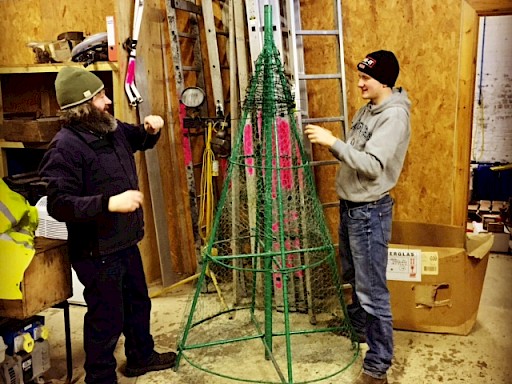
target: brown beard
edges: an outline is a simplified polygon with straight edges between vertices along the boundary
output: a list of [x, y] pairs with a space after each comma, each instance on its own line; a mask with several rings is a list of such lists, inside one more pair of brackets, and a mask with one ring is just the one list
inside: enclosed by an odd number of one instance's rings
[[80, 126], [80, 128], [102, 135], [115, 131], [117, 128], [117, 121], [111, 114], [106, 111], [102, 111], [94, 106], [92, 103], [86, 103], [81, 105], [73, 111], [69, 111], [66, 117], [69, 123], [72, 125]]

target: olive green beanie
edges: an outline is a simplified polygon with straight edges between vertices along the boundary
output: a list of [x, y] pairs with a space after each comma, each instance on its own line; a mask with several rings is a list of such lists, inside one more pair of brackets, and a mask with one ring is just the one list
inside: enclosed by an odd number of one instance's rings
[[104, 88], [103, 82], [94, 74], [80, 67], [70, 67], [72, 66], [62, 68], [57, 75], [55, 82], [55, 89], [58, 103], [61, 109], [65, 109], [73, 107], [83, 103], [91, 99]]

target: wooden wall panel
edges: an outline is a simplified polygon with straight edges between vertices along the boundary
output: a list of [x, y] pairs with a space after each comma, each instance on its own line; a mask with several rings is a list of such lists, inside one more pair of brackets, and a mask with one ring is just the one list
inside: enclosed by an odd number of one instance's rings
[[395, 219], [446, 224], [451, 223], [451, 213], [453, 202], [453, 191], [454, 137], [455, 131], [454, 116], [456, 111], [460, 29], [460, 0], [451, 0], [443, 3], [435, 1], [419, 2], [373, 0], [369, 2], [343, 2], [344, 39], [347, 70], [348, 96], [350, 116], [364, 103], [358, 90], [356, 65], [366, 54], [379, 49], [386, 49], [395, 52], [402, 68], [396, 85], [406, 89], [412, 102], [412, 112], [411, 116], [412, 132], [411, 141], [403, 172], [393, 194], [397, 201], [395, 213]]
[[[196, 262], [194, 248], [191, 222], [189, 218], [188, 194], [184, 172], [183, 159], [178, 155], [182, 153], [181, 130], [179, 126], [177, 97], [175, 91], [173, 74], [169, 73], [171, 64], [169, 37], [165, 8], [165, 4], [160, 0], [146, 1], [143, 21], [144, 25], [141, 29], [137, 55], [144, 64], [145, 72], [143, 72], [144, 78], [136, 81], [143, 81], [148, 88], [148, 97], [151, 113], [161, 115], [165, 121], [165, 128], [160, 141], [157, 147], [164, 198], [164, 206], [160, 208], [165, 210], [166, 214], [171, 255], [171, 262], [176, 273], [189, 275], [195, 272]], [[154, 263], [159, 260], [154, 258]]]
[[460, 63], [458, 77], [457, 110], [455, 125], [454, 144], [454, 165], [453, 169], [454, 179], [452, 194], [454, 198], [451, 215], [453, 224], [461, 226], [467, 222], [467, 206], [469, 201], [470, 155], [472, 139], [473, 111], [476, 71], [479, 19], [478, 15], [474, 8], [464, 0], [462, 4], [460, 58]]
[[[158, 36], [158, 18], [154, 21], [154, 1], [145, 1], [143, 15], [137, 48], [137, 58], [136, 83], [144, 100], [140, 108], [131, 108], [138, 111], [138, 122], [143, 122], [146, 114], [165, 116], [165, 109], [162, 97], [161, 84], [162, 69], [160, 49], [156, 55], [153, 50], [159, 47], [153, 47], [151, 38], [147, 43], [147, 36], [156, 33]], [[144, 195], [144, 213], [146, 241], [142, 245], [144, 256], [144, 268], [147, 281], [157, 281], [161, 276], [159, 253], [157, 242], [157, 229], [155, 225], [155, 218], [152, 206], [158, 199], [152, 200], [152, 192], [148, 176], [148, 169], [151, 165], [147, 160], [144, 152], [138, 155], [138, 169], [141, 191]], [[158, 140], [157, 151], [162, 147], [164, 140]], [[122, 56], [127, 56], [127, 51], [121, 51]], [[165, 207], [157, 207], [157, 209], [165, 209]], [[157, 83], [161, 88], [154, 87]], [[162, 134], [161, 139], [166, 135]]]
[[[137, 61], [141, 66], [142, 70], [137, 71], [136, 83], [148, 88], [145, 109], [164, 118], [165, 124], [157, 149], [165, 205], [157, 208], [166, 211], [171, 263], [175, 274], [187, 276], [195, 272], [196, 263], [188, 202], [188, 194], [182, 156], [181, 131], [178, 117], [178, 106], [170, 53], [169, 35], [165, 10], [165, 1], [161, 0], [145, 1], [143, 18], [137, 48]], [[155, 281], [161, 277], [156, 234], [155, 222], [152, 211], [151, 191], [147, 177], [147, 165], [142, 155], [139, 166], [139, 177], [141, 181], [141, 189], [146, 197], [144, 206], [146, 227], [146, 237], [141, 244], [147, 281]], [[131, 23], [134, 5], [129, 8], [125, 6], [119, 8], [116, 14], [118, 19], [131, 21], [118, 24], [118, 30], [123, 37], [122, 42], [131, 34]], [[137, 109], [125, 109], [128, 119], [143, 119], [145, 116], [137, 116]], [[123, 69], [123, 82], [126, 69], [126, 52], [121, 50], [120, 65]]]
[[[156, 234], [149, 190], [149, 182], [147, 176], [147, 166], [144, 155], [140, 153], [136, 153], [135, 158], [139, 180], [140, 190], [146, 197], [143, 203], [145, 226], [145, 235], [139, 246], [141, 253], [147, 281], [151, 283], [160, 278], [159, 268], [158, 249], [156, 241]], [[137, 110], [129, 106], [128, 100], [125, 95], [124, 86], [124, 81], [126, 73], [128, 54], [122, 47], [123, 42], [132, 34], [132, 27], [134, 7], [134, 2], [121, 1], [115, 3], [114, 11], [116, 27], [116, 39], [118, 51], [119, 76], [118, 81], [118, 87], [121, 87], [120, 92], [123, 96], [122, 100], [115, 101], [120, 107], [115, 115], [123, 121], [134, 123], [138, 122]]]
[[[343, 1], [343, 18], [345, 57], [349, 112], [350, 118], [364, 102], [358, 95], [356, 65], [367, 53], [380, 49], [393, 50], [401, 63], [401, 73], [396, 84], [408, 90], [412, 105], [412, 136], [409, 151], [400, 180], [392, 195], [397, 199], [395, 219], [465, 226], [469, 177], [469, 148], [471, 140], [471, 120], [475, 70], [476, 38], [478, 31], [478, 16], [512, 13], [512, 0], [427, 1], [423, 2], [371, 0], [367, 2]], [[325, 28], [326, 12], [331, 12], [332, 0], [305, 0], [301, 2], [304, 28], [308, 29]], [[309, 87], [308, 92], [312, 101], [310, 114], [318, 116], [331, 109], [334, 103], [329, 97], [335, 93], [332, 87], [323, 84]], [[327, 56], [333, 50], [328, 44], [319, 44], [309, 48], [314, 59], [306, 65], [320, 68], [330, 62]], [[321, 180], [319, 191], [322, 201], [331, 200], [333, 191], [325, 181], [335, 179], [332, 170], [315, 171], [317, 179]], [[328, 210], [328, 223], [335, 223], [336, 210]], [[315, 157], [329, 157], [329, 152], [317, 148]]]
[[[412, 103], [412, 139], [400, 181], [393, 193], [397, 201], [395, 213], [395, 219], [431, 222], [443, 224], [450, 223], [453, 200], [454, 127], [454, 116], [456, 109], [459, 34], [460, 24], [460, 1], [452, 0], [442, 4], [436, 1], [422, 2], [373, 0], [368, 2], [343, 1], [344, 54], [346, 67], [348, 114], [350, 119], [364, 102], [357, 87], [357, 63], [368, 53], [381, 49], [392, 50], [397, 56], [401, 65], [401, 72], [396, 84], [407, 89]], [[337, 83], [309, 82], [310, 114], [314, 116], [324, 116], [335, 115], [337, 101], [333, 99]], [[313, 73], [325, 72], [335, 66], [335, 46], [333, 42], [323, 43], [319, 40], [305, 46], [307, 51], [306, 66]], [[332, 0], [310, 0], [301, 2], [304, 29], [331, 29], [325, 22], [331, 18], [325, 14], [332, 11]], [[321, 200], [325, 202], [335, 199], [334, 184], [335, 166], [316, 171], [316, 178], [325, 182], [318, 183]], [[315, 158], [330, 158], [330, 153], [324, 149], [315, 148]], [[335, 223], [336, 210], [327, 210], [328, 223]], [[336, 125], [325, 125], [328, 129], [336, 130]]]

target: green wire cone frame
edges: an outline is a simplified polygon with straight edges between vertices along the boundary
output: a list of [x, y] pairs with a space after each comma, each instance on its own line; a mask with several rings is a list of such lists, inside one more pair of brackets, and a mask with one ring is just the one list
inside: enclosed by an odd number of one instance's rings
[[294, 102], [272, 34], [272, 9], [265, 5], [264, 47], [255, 64], [255, 72], [250, 82], [225, 181], [208, 242], [204, 250], [201, 273], [195, 291], [188, 304], [177, 346], [178, 351], [177, 370], [183, 358], [194, 367], [226, 379], [256, 383], [310, 383], [336, 377], [349, 368], [360, 354], [355, 332], [348, 321], [343, 289], [339, 278], [334, 249], [315, 188], [312, 172], [296, 125]]

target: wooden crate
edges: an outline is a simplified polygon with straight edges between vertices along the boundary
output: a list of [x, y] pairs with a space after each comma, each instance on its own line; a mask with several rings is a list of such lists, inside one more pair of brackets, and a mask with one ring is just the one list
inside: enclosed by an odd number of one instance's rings
[[22, 284], [23, 290], [23, 299], [19, 300], [0, 300], [0, 316], [21, 319], [25, 319], [66, 300], [72, 296], [71, 269], [67, 252], [67, 241], [47, 239], [40, 237], [36, 237], [36, 252], [29, 266], [25, 272]]

